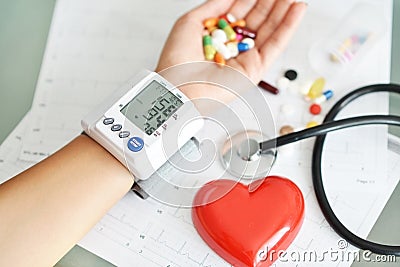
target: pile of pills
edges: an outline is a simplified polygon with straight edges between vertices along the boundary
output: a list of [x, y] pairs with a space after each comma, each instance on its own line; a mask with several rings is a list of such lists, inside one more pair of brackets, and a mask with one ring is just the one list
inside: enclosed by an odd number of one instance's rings
[[246, 28], [246, 21], [242, 19], [238, 20], [231, 14], [229, 13], [217, 18], [212, 18], [206, 19], [203, 23], [205, 29], [203, 36], [203, 45], [204, 55], [206, 60], [214, 61], [222, 65], [226, 64], [227, 59], [234, 58], [243, 52], [247, 51], [255, 46], [255, 42], [256, 32]]

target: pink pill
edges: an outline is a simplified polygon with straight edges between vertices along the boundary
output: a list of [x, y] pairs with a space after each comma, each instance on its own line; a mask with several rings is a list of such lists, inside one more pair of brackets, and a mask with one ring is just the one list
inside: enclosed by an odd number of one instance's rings
[[236, 34], [236, 40], [240, 42], [243, 38], [244, 36], [240, 34]]

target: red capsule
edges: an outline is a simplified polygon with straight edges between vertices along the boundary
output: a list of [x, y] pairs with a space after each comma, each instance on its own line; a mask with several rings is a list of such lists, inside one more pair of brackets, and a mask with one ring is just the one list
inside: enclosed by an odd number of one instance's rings
[[249, 29], [245, 27], [244, 27], [237, 26], [233, 27], [234, 31], [238, 34], [240, 34], [247, 37], [254, 39], [256, 38], [256, 32], [252, 31]]
[[277, 94], [279, 93], [279, 89], [277, 89], [277, 88], [262, 80], [258, 84], [258, 86], [267, 91], [273, 94]]

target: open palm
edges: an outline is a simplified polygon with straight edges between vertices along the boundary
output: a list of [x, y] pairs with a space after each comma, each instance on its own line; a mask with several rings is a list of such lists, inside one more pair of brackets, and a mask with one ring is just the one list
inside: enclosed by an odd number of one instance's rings
[[256, 85], [271, 64], [283, 50], [288, 42], [304, 14], [306, 7], [306, 3], [292, 0], [210, 0], [179, 18], [172, 29], [168, 39], [166, 42], [157, 67], [156, 71], [160, 71], [164, 69], [178, 64], [204, 60], [202, 41], [203, 29], [204, 31], [203, 21], [208, 18], [213, 17], [217, 17], [225, 13], [230, 13], [239, 18], [244, 18], [247, 23], [247, 27], [257, 32], [257, 36], [255, 40], [255, 47], [246, 52], [228, 60], [226, 64], [246, 74]]

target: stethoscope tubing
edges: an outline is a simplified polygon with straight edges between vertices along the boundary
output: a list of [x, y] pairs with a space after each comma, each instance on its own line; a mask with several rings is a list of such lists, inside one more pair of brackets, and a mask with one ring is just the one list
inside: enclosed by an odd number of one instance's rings
[[365, 125], [378, 124], [391, 125], [396, 126], [400, 126], [400, 116], [388, 115], [367, 115], [365, 116], [360, 116], [343, 119], [335, 121], [328, 121], [320, 125], [309, 128], [299, 131], [291, 133], [272, 139], [260, 143], [260, 152], [263, 153], [271, 149], [299, 141], [308, 138], [322, 135], [326, 135], [327, 133], [347, 128]]
[[346, 128], [365, 125], [378, 124], [400, 126], [400, 116], [390, 115], [370, 115], [347, 118], [339, 120], [334, 120], [338, 113], [351, 102], [366, 94], [382, 92], [388, 92], [400, 94], [400, 85], [394, 84], [376, 84], [363, 87], [355, 90], [342, 97], [331, 109], [326, 115], [322, 124], [314, 127], [285, 135], [269, 140], [260, 143], [260, 153], [263, 154], [277, 147], [312, 137], [316, 137], [312, 155], [312, 178], [315, 194], [322, 212], [330, 226], [343, 238], [351, 244], [361, 249], [366, 250], [383, 255], [393, 255], [400, 256], [400, 246], [388, 245], [381, 244], [366, 240], [354, 234], [342, 224], [333, 211], [326, 195], [323, 183], [321, 171], [322, 155], [325, 140], [327, 133]]
[[[386, 245], [364, 239], [354, 234], [344, 226], [336, 216], [331, 207], [324, 188], [321, 169], [322, 155], [326, 134], [322, 134], [317, 137], [315, 141], [312, 156], [312, 176], [314, 191], [320, 207], [326, 219], [332, 228], [344, 239], [351, 244], [361, 249], [371, 251], [371, 252], [383, 255], [393, 255], [400, 256], [400, 245]], [[363, 87], [348, 93], [333, 106], [326, 116], [323, 123], [327, 123], [333, 121], [337, 114], [346, 106], [354, 100], [366, 94], [382, 92], [390, 92], [400, 94], [400, 85], [392, 84], [377, 84]], [[380, 115], [388, 118], [394, 115]], [[396, 120], [400, 120], [399, 115]]]

